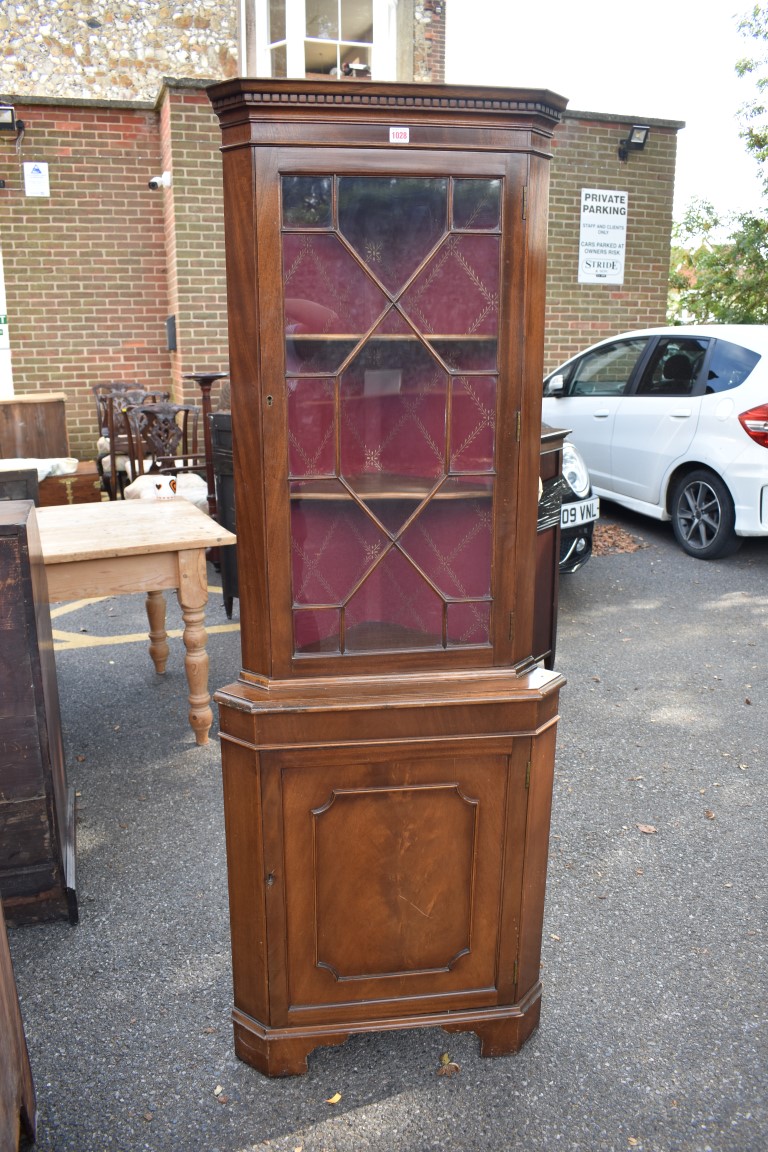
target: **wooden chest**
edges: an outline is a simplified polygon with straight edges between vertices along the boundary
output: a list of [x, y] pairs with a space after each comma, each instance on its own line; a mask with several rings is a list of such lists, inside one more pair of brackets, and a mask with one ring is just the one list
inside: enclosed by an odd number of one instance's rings
[[0, 889], [7, 921], [24, 924], [54, 918], [78, 919], [74, 884], [74, 795], [66, 780], [59, 703], [46, 579], [35, 512], [32, 501], [8, 501], [0, 504]]
[[60, 476], [50, 476], [41, 482], [39, 488], [39, 506], [44, 507], [56, 505], [95, 502], [101, 501], [101, 484], [96, 465], [93, 461], [79, 462], [76, 473]]

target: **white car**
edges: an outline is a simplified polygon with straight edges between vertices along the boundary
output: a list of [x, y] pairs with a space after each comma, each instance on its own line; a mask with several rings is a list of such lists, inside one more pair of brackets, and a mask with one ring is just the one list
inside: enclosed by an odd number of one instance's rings
[[768, 326], [713, 325], [665, 327], [625, 333], [596, 344], [555, 370], [544, 381], [543, 418], [547, 423], [571, 430], [569, 436], [586, 461], [595, 494], [657, 519], [671, 521], [676, 540], [688, 554], [705, 560], [729, 555], [739, 547], [742, 537], [768, 536]]

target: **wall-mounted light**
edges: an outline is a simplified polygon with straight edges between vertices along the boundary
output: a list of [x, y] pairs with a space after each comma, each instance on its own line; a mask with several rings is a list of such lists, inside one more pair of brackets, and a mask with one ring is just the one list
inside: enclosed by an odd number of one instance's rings
[[621, 161], [626, 162], [630, 151], [641, 151], [645, 148], [650, 132], [650, 127], [643, 125], [633, 125], [630, 130], [626, 138], [619, 142], [618, 151], [618, 156]]
[[0, 103], [0, 131], [16, 132], [16, 121], [15, 110], [12, 104]]

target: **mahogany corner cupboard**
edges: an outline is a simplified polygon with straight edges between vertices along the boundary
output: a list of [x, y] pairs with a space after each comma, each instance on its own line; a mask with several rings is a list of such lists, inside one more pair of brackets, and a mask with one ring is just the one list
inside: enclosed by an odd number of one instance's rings
[[565, 101], [549, 92], [409, 84], [237, 79], [207, 89], [222, 129], [234, 464], [243, 666], [238, 681], [217, 692], [221, 721], [237, 1055], [270, 1076], [301, 1073], [310, 1051], [362, 1031], [423, 1026], [476, 1031], [486, 1056], [517, 1050], [539, 1022], [541, 937], [560, 676], [535, 660], [534, 612], [549, 146]]

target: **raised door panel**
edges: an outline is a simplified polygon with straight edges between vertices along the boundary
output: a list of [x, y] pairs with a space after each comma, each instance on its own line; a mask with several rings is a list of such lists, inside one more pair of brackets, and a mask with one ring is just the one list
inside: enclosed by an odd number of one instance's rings
[[517, 916], [502, 924], [505, 872], [515, 872], [515, 858], [522, 862], [523, 841], [505, 844], [509, 807], [525, 812], [525, 768], [512, 769], [508, 754], [470, 750], [466, 747], [428, 751], [412, 746], [398, 755], [366, 749], [294, 754], [263, 754], [263, 764], [282, 805], [284, 904], [287, 956], [286, 1000], [291, 1017], [311, 1021], [320, 1006], [345, 1006], [345, 1014], [390, 1015], [397, 999], [403, 1013], [413, 1009], [413, 998], [437, 1000], [460, 993], [469, 1004], [494, 1004], [498, 994], [500, 953], [509, 956], [508, 938], [500, 939]]

